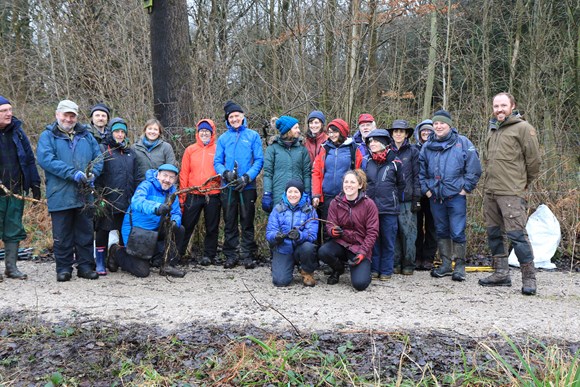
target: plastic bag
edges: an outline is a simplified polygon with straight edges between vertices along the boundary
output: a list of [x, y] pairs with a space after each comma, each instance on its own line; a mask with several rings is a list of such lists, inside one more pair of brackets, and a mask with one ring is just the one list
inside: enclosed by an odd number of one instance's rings
[[[526, 229], [531, 243], [534, 254], [534, 264], [536, 268], [549, 269], [555, 269], [556, 265], [551, 262], [551, 259], [554, 255], [561, 239], [561, 233], [559, 221], [546, 205], [541, 204], [534, 213], [530, 216], [526, 225]], [[508, 259], [509, 265], [519, 267], [520, 265], [512, 248]]]

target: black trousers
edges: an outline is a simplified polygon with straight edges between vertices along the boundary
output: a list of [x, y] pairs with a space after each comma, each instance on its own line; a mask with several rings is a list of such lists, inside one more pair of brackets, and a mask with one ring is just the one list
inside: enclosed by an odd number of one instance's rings
[[421, 210], [417, 214], [417, 228], [416, 251], [416, 257], [422, 259], [432, 259], [435, 255], [437, 251], [437, 241], [433, 216], [430, 209], [430, 201], [425, 195], [421, 199]]
[[78, 270], [87, 271], [94, 269], [94, 248], [93, 209], [89, 207], [81, 207], [72, 209], [51, 212], [52, 228], [53, 238], [54, 242], [53, 247], [55, 257], [57, 273], [66, 272], [71, 273], [75, 256]]
[[[251, 258], [255, 257], [258, 249], [255, 240], [255, 231], [254, 227], [255, 211], [255, 204], [257, 197], [257, 193], [255, 189], [250, 189], [238, 192], [233, 189], [227, 189], [221, 193], [221, 197], [225, 227], [224, 228], [224, 239], [223, 252], [227, 260], [238, 260], [238, 245], [240, 248], [240, 255], [242, 259]], [[240, 239], [240, 232], [238, 226], [241, 226], [241, 242]]]
[[106, 252], [108, 244], [109, 238], [109, 234], [111, 230], [119, 230], [119, 244], [123, 246], [123, 238], [121, 232], [124, 215], [122, 212], [117, 214], [113, 214], [109, 227], [100, 227], [98, 222], [96, 222], [97, 225], [95, 235], [95, 241], [96, 247], [104, 247]]
[[181, 255], [184, 255], [194, 230], [201, 216], [202, 210], [204, 214], [205, 228], [204, 247], [203, 256], [211, 258], [216, 258], [217, 252], [221, 206], [221, 202], [219, 194], [213, 195], [196, 195], [188, 194], [184, 205], [184, 209], [182, 219], [182, 224], [185, 230], [185, 236], [180, 248]]
[[[344, 264], [356, 255], [332, 239], [321, 246], [318, 251], [318, 257], [334, 270], [340, 273], [344, 272]], [[350, 267], [351, 282], [354, 289], [361, 291], [364, 290], [371, 284], [371, 263], [370, 259], [366, 258], [360, 264]]]

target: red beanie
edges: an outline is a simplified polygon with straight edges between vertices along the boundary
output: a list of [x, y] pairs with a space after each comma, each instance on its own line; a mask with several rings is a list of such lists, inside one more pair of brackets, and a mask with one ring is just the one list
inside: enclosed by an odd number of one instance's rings
[[328, 124], [327, 128], [329, 128], [333, 126], [339, 129], [341, 135], [345, 138], [349, 137], [349, 132], [350, 130], [348, 124], [343, 120], [339, 118], [333, 120]]

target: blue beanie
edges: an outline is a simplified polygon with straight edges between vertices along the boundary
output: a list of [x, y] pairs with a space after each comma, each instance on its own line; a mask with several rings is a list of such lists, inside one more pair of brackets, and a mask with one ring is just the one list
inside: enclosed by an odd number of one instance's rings
[[281, 135], [283, 135], [292, 129], [295, 125], [299, 123], [299, 122], [296, 118], [289, 116], [280, 116], [276, 121], [276, 127], [279, 131]]
[[453, 126], [451, 116], [449, 112], [445, 110], [440, 110], [435, 112], [433, 117], [432, 118], [433, 123], [437, 122], [437, 121], [446, 123], [447, 124], [451, 127]]
[[158, 171], [168, 171], [173, 172], [177, 174], [179, 174], [179, 170], [178, 169], [175, 165], [171, 164], [164, 164], [159, 167], [158, 166]]
[[211, 125], [206, 121], [202, 121], [197, 125], [198, 132], [203, 129], [205, 129], [213, 133], [213, 129]]
[[4, 96], [0, 96], [0, 105], [9, 104], [11, 104]]
[[315, 110], [316, 111], [312, 111], [308, 116], [307, 121], [309, 123], [314, 119], [319, 119], [322, 123], [323, 127], [325, 124], [325, 116], [321, 111]]

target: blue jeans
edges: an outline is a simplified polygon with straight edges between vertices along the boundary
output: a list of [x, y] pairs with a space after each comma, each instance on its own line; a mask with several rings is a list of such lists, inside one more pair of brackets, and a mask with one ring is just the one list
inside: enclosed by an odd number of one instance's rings
[[395, 248], [395, 243], [398, 228], [397, 215], [379, 214], [379, 234], [376, 242], [373, 248], [373, 252], [371, 264], [371, 271], [374, 272], [385, 275], [392, 275], [393, 273]]
[[451, 239], [457, 243], [465, 243], [466, 241], [465, 231], [466, 225], [466, 203], [467, 205], [466, 195], [461, 195], [457, 194], [457, 195], [441, 200], [430, 199], [431, 211], [434, 219], [436, 232], [438, 239]]
[[275, 286], [280, 287], [287, 286], [293, 281], [293, 273], [295, 264], [299, 263], [302, 270], [308, 273], [313, 273], [317, 267], [316, 249], [316, 245], [310, 242], [304, 242], [296, 247], [292, 255], [288, 254], [282, 254], [274, 249], [271, 267], [272, 269], [272, 281]]

